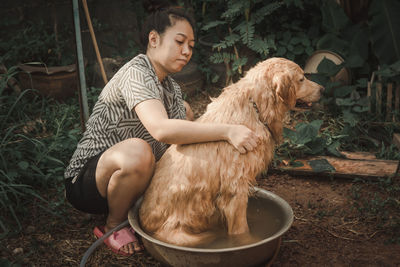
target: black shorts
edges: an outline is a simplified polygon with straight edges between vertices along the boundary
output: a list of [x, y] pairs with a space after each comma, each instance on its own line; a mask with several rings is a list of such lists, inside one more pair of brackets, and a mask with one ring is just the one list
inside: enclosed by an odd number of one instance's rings
[[72, 183], [73, 178], [67, 178], [65, 181], [66, 197], [73, 207], [79, 210], [87, 213], [96, 214], [108, 214], [108, 206], [107, 199], [101, 196], [98, 190], [95, 177], [97, 164], [100, 157], [103, 154], [101, 153], [88, 160], [88, 161], [83, 167], [74, 183]]

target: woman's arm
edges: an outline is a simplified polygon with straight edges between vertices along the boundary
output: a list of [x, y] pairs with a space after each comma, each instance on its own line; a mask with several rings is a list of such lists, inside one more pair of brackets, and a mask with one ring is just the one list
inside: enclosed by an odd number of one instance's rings
[[202, 123], [185, 120], [173, 119], [169, 119], [164, 107], [160, 101], [155, 99], [140, 102], [135, 108], [137, 114], [143, 124], [152, 136], [157, 140], [165, 143], [174, 144], [185, 144], [206, 142], [213, 141], [227, 141], [233, 145], [241, 153], [245, 153], [252, 150], [257, 144], [258, 140], [258, 136], [244, 125], [226, 124], [218, 124]]

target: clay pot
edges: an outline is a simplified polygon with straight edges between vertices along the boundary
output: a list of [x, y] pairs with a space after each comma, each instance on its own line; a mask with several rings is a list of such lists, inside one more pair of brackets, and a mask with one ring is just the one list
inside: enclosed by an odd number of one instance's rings
[[18, 66], [20, 70], [18, 77], [22, 89], [35, 89], [42, 95], [46, 97], [51, 97], [57, 100], [64, 100], [74, 95], [75, 91], [78, 90], [78, 82], [77, 69], [75, 64], [66, 66], [52, 67], [46, 67], [42, 65], [19, 64]]
[[[337, 65], [343, 64], [344, 60], [340, 55], [339, 55], [331, 51], [325, 50], [318, 50], [311, 55], [306, 62], [304, 69], [304, 72], [309, 74], [316, 73], [317, 73], [317, 68], [318, 66], [324, 58], [326, 58], [330, 60]], [[349, 85], [351, 82], [351, 73], [349, 69], [344, 67], [333, 77], [331, 77], [332, 82], [338, 81], [344, 85]]]

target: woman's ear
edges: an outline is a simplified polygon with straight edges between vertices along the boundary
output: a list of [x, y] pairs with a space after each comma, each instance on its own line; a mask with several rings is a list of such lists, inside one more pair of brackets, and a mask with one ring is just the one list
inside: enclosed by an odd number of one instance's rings
[[150, 31], [148, 38], [149, 38], [149, 43], [148, 41], [149, 47], [154, 48], [159, 44], [159, 39], [160, 37], [158, 33], [154, 30]]

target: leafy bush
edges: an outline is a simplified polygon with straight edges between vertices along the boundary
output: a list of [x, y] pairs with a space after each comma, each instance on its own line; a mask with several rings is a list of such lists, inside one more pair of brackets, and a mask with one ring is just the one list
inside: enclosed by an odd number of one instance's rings
[[292, 159], [297, 153], [297, 156], [301, 156], [305, 154], [312, 155], [332, 155], [336, 156], [341, 157], [341, 154], [337, 150], [340, 144], [340, 138], [343, 136], [331, 136], [329, 132], [324, 133], [320, 133], [320, 129], [323, 123], [323, 120], [314, 120], [310, 122], [303, 122], [299, 123], [295, 126], [295, 130], [284, 128], [283, 136], [286, 140], [280, 147], [280, 151], [284, 151], [289, 149], [291, 151], [285, 156], [290, 156]]
[[[4, 38], [1, 39], [0, 44], [0, 62], [4, 63], [7, 66], [14, 65], [20, 63], [35, 62], [44, 63], [47, 67], [74, 64], [74, 52], [71, 35], [72, 37], [73, 35], [71, 26], [65, 25], [58, 30], [57, 35], [54, 30], [42, 21], [38, 22], [28, 21], [25, 28], [17, 32], [7, 31], [5, 27], [1, 32]], [[0, 25], [4, 24], [4, 20]]]
[[[18, 72], [14, 68], [10, 68], [9, 72], [1, 76], [0, 83], [0, 122], [1, 126], [0, 145], [0, 228], [3, 235], [13, 230], [19, 231], [21, 227], [20, 221], [25, 211], [30, 207], [29, 203], [35, 198], [42, 208], [49, 211], [49, 206], [54, 206], [54, 203], [47, 203], [47, 196], [40, 196], [40, 192], [52, 188], [58, 188], [60, 201], [63, 202], [63, 172], [76, 145], [80, 135], [79, 116], [79, 107], [75, 100], [71, 99], [66, 103], [59, 103], [49, 99], [41, 98], [31, 92], [33, 90], [26, 90], [19, 94], [9, 91], [6, 81]], [[11, 225], [17, 224], [17, 229]]]
[[[319, 34], [318, 12], [315, 16], [305, 16], [305, 13], [318, 7], [312, 0], [304, 1], [272, 1], [250, 0], [246, 1], [234, 0], [226, 1], [204, 1], [193, 9], [202, 11], [201, 15], [197, 13], [197, 20], [201, 29], [199, 38], [210, 37], [213, 47], [213, 53], [209, 55], [203, 51], [210, 64], [225, 64], [227, 76], [234, 80], [238, 79], [244, 74], [244, 70], [252, 66], [259, 61], [272, 56], [286, 57], [293, 60], [304, 61], [306, 56], [310, 55], [314, 50], [315, 44], [314, 38]], [[210, 77], [210, 81], [217, 81], [216, 77]], [[215, 76], [216, 72], [207, 72]]]

